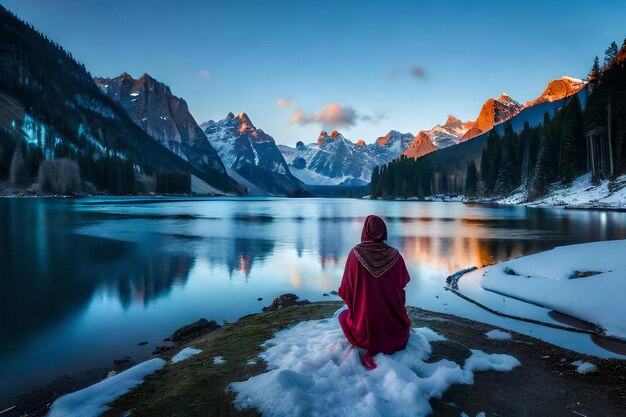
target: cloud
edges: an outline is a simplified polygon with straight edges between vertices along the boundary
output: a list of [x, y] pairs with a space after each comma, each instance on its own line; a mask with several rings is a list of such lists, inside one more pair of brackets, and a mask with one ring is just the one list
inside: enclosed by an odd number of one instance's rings
[[359, 121], [366, 121], [374, 123], [385, 116], [381, 113], [377, 113], [373, 115], [359, 115], [352, 106], [333, 103], [327, 105], [321, 109], [314, 113], [308, 113], [299, 108], [295, 112], [291, 118], [290, 123], [305, 126], [311, 124], [319, 124], [326, 128], [331, 128], [350, 127], [355, 125]]
[[285, 108], [293, 106], [296, 106], [297, 104], [296, 100], [288, 98], [282, 98], [282, 97], [277, 99], [277, 106], [281, 108]]
[[391, 79], [395, 79], [402, 78], [406, 77], [407, 75], [412, 78], [422, 79], [426, 77], [426, 70], [422, 67], [417, 65], [410, 68], [405, 67], [392, 69], [389, 75]]
[[210, 78], [211, 75], [209, 71], [205, 70], [200, 70], [198, 74], [200, 78]]
[[424, 68], [419, 66], [416, 66], [412, 68], [410, 72], [411, 76], [415, 78], [421, 78], [425, 77], [425, 72]]
[[381, 120], [385, 118], [387, 116], [382, 112], [375, 112], [374, 114], [370, 115], [365, 115], [361, 116], [361, 120], [367, 121], [375, 124], [376, 123]]

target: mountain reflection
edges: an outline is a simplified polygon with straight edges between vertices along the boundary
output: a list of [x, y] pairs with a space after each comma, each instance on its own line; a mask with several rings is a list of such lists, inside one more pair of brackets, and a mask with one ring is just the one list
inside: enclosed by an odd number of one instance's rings
[[[318, 223], [318, 247], [320, 262], [322, 268], [329, 266], [343, 264], [347, 255], [349, 250], [346, 250], [344, 243], [345, 242], [343, 229], [346, 225], [341, 218], [333, 217], [335, 218], [319, 218]], [[359, 239], [360, 241], [360, 232]]]
[[184, 286], [188, 280], [189, 274], [194, 264], [194, 260], [190, 257], [178, 256], [166, 256], [150, 260], [141, 265], [143, 271], [132, 274], [122, 274], [113, 282], [108, 286], [109, 292], [116, 294], [122, 306], [127, 307], [135, 303], [146, 305], [152, 300], [157, 299], [168, 294], [171, 288], [175, 285]]
[[265, 259], [273, 253], [275, 245], [274, 240], [236, 237], [231, 238], [211, 238], [202, 242], [203, 250], [207, 252], [202, 256], [212, 265], [224, 265], [230, 277], [237, 273], [248, 278], [256, 261]]
[[147, 253], [138, 249], [134, 243], [74, 233], [73, 229], [94, 219], [92, 215], [74, 210], [72, 202], [12, 199], [1, 199], [0, 204], [0, 283], [2, 287], [0, 294], [0, 335], [12, 335], [0, 345], [0, 352], [10, 351], [42, 329], [49, 328], [84, 309], [97, 291], [101, 289], [118, 298], [123, 307], [127, 307], [133, 303], [145, 304], [154, 299], [166, 295], [174, 284], [184, 285], [193, 266], [193, 259], [189, 257]]

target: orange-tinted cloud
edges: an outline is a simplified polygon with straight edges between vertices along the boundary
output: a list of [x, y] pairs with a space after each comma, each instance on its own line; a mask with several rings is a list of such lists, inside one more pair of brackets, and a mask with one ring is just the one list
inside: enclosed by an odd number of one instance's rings
[[202, 78], [210, 78], [210, 72], [206, 70], [202, 70], [197, 74]]
[[353, 107], [348, 105], [343, 105], [336, 103], [331, 103], [314, 113], [308, 113], [299, 108], [296, 110], [290, 120], [291, 124], [298, 124], [303, 126], [311, 124], [319, 124], [326, 128], [337, 128], [354, 126], [358, 120], [371, 122], [375, 122], [384, 117], [381, 113], [370, 115], [359, 115]]
[[296, 100], [288, 98], [282, 98], [282, 97], [277, 99], [277, 106], [281, 108], [285, 108], [290, 107], [298, 105], [297, 104]]

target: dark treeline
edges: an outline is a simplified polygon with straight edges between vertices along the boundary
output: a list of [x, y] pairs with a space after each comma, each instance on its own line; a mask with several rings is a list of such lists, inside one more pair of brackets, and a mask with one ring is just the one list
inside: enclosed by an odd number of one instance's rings
[[158, 171], [155, 176], [156, 182], [156, 192], [160, 194], [187, 194], [191, 193], [191, 178], [190, 174], [182, 172], [176, 172]]
[[456, 194], [460, 192], [468, 196], [505, 196], [518, 189], [524, 189], [530, 199], [544, 195], [551, 184], [558, 183], [569, 185], [577, 176], [591, 171], [595, 181], [605, 178], [613, 178], [626, 173], [626, 40], [620, 51], [614, 42], [606, 51], [605, 66], [601, 68], [597, 56], [589, 76], [588, 95], [584, 110], [577, 94], [567, 99], [564, 106], [551, 117], [547, 112], [541, 125], [533, 127], [526, 123], [520, 132], [515, 132], [510, 123], [506, 123], [503, 129], [493, 129], [488, 133], [479, 158], [463, 161], [465, 176], [457, 176], [459, 160], [451, 161], [449, 156], [445, 161], [441, 151], [434, 152], [417, 159], [402, 157], [374, 170], [371, 183], [371, 193], [373, 197], [416, 197], [421, 198], [435, 194]]
[[88, 191], [115, 194], [131, 194], [145, 189], [140, 179], [155, 176], [157, 171], [187, 172], [222, 190], [235, 189], [236, 185], [228, 176], [210, 168], [199, 170], [158, 143], [133, 122], [119, 105], [103, 95], [84, 66], [73, 59], [72, 55], [8, 11], [0, 5], [0, 182], [10, 179], [11, 163], [16, 151], [23, 157], [28, 177], [34, 181], [38, 174], [38, 168], [45, 159], [69, 159], [78, 162], [83, 183]]

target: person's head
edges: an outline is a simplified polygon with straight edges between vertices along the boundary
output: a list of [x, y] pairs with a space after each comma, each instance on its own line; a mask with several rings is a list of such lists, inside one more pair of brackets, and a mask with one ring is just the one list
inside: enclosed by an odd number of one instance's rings
[[369, 215], [365, 220], [361, 236], [361, 242], [368, 241], [382, 242], [387, 240], [387, 230], [386, 225], [382, 218], [375, 215]]

